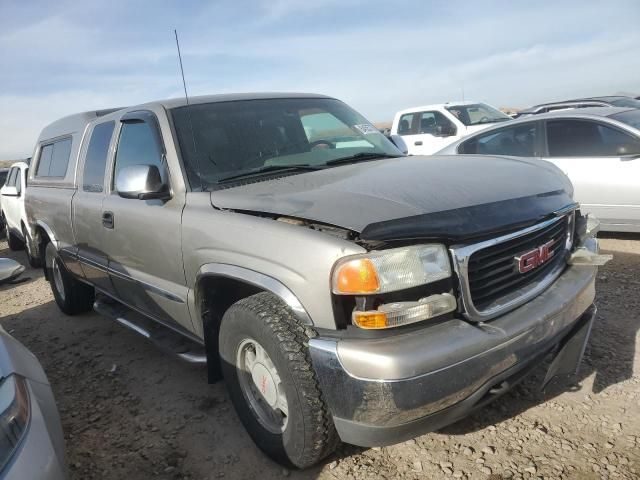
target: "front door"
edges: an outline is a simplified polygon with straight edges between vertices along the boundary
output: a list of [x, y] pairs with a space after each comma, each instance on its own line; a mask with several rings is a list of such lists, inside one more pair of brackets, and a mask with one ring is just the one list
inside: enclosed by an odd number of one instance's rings
[[171, 184], [166, 163], [164, 148], [157, 120], [150, 111], [127, 113], [121, 120], [114, 164], [110, 174], [110, 191], [102, 206], [104, 214], [110, 215], [113, 225], [104, 232], [108, 247], [110, 275], [119, 298], [132, 307], [164, 323], [173, 324], [193, 330], [187, 304], [187, 290], [182, 259], [181, 224], [184, 195], [175, 194], [168, 200], [143, 200], [119, 197], [115, 180], [125, 167], [135, 165], [154, 165], [158, 167], [164, 183]]
[[110, 146], [115, 125], [115, 121], [106, 121], [95, 125], [91, 131], [83, 162], [80, 166], [81, 176], [78, 189], [73, 198], [73, 224], [76, 252], [80, 264], [85, 278], [98, 289], [113, 296], [115, 292], [108, 273], [108, 261], [105, 244], [105, 228], [103, 216], [103, 204], [105, 196], [105, 168], [110, 155]]
[[409, 154], [414, 155], [432, 155], [447, 146], [458, 138], [456, 135], [457, 131], [456, 126], [442, 113], [438, 111], [427, 111], [403, 115], [400, 121], [400, 125], [404, 127], [399, 129], [404, 140], [408, 147]]
[[640, 153], [640, 141], [621, 129], [596, 121], [577, 119], [561, 119], [546, 121], [547, 153], [545, 159], [554, 163], [570, 177], [575, 189], [575, 199], [581, 203], [581, 209], [586, 212], [590, 212], [600, 219], [605, 227], [622, 230], [640, 227], [640, 195], [639, 191], [640, 161], [637, 157]]

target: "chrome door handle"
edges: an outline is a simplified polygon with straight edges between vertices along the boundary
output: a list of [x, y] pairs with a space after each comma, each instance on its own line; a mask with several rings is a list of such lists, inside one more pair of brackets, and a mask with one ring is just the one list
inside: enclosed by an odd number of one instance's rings
[[415, 146], [419, 146], [423, 145], [423, 142], [421, 141], [415, 141], [414, 144]]

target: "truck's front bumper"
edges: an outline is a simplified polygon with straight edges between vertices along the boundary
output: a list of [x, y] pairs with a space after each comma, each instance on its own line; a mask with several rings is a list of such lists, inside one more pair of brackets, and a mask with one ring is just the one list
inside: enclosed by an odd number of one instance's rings
[[452, 319], [420, 330], [381, 339], [338, 339], [318, 336], [310, 341], [311, 356], [326, 400], [331, 410], [338, 433], [343, 441], [362, 446], [379, 446], [393, 444], [452, 423], [505, 392], [534, 367], [549, 353], [556, 349], [560, 351], [550, 373], [567, 371], [577, 366], [595, 314], [594, 300], [596, 267], [590, 266], [569, 266], [557, 280], [539, 296], [509, 313], [483, 324], [473, 324], [461, 319]]

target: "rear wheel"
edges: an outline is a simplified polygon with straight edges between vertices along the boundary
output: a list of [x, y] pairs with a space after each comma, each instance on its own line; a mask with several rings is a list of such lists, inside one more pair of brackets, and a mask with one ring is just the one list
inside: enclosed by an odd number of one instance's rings
[[22, 232], [23, 232], [24, 244], [28, 262], [32, 268], [39, 268], [41, 265], [41, 261], [40, 257], [37, 253], [33, 251], [33, 239], [30, 238], [27, 231], [23, 225]]
[[53, 295], [57, 304], [61, 311], [69, 315], [73, 315], [89, 311], [92, 309], [95, 297], [95, 293], [94, 288], [74, 278], [68, 271], [62, 262], [53, 244], [48, 242], [45, 251], [45, 255], [47, 274]]
[[301, 468], [310, 467], [334, 451], [338, 440], [331, 416], [323, 399], [311, 362], [307, 345], [310, 337], [315, 336], [313, 330], [300, 324], [285, 304], [271, 293], [260, 293], [236, 302], [224, 315], [220, 331], [219, 346], [222, 363], [222, 369], [232, 402], [240, 419], [257, 446], [278, 463]]
[[20, 238], [11, 232], [7, 223], [5, 221], [5, 233], [10, 250], [15, 251], [24, 249], [24, 244]]

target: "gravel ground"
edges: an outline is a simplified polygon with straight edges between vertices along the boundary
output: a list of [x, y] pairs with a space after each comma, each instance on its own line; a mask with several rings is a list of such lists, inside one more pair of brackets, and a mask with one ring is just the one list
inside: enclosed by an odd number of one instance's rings
[[[640, 235], [602, 240], [603, 249], [616, 255], [614, 260], [601, 270], [598, 280], [599, 313], [580, 373], [574, 377], [555, 380], [543, 393], [537, 388], [545, 373], [541, 370], [492, 405], [443, 430], [392, 447], [365, 449], [344, 445], [320, 466], [303, 472], [289, 471], [267, 460], [252, 443], [234, 413], [223, 384], [207, 385], [205, 370], [167, 356], [139, 336], [93, 313], [71, 318], [60, 313], [40, 272], [27, 270], [28, 281], [18, 285], [0, 287], [0, 323], [39, 357], [54, 388], [66, 436], [70, 476], [74, 479], [139, 479], [290, 478], [307, 479], [358, 478], [376, 479], [405, 478], [519, 479], [540, 478], [594, 479], [605, 478], [640, 478], [640, 353], [636, 347], [640, 334]], [[25, 260], [23, 252], [9, 252], [5, 241], [0, 243], [0, 255]]]

